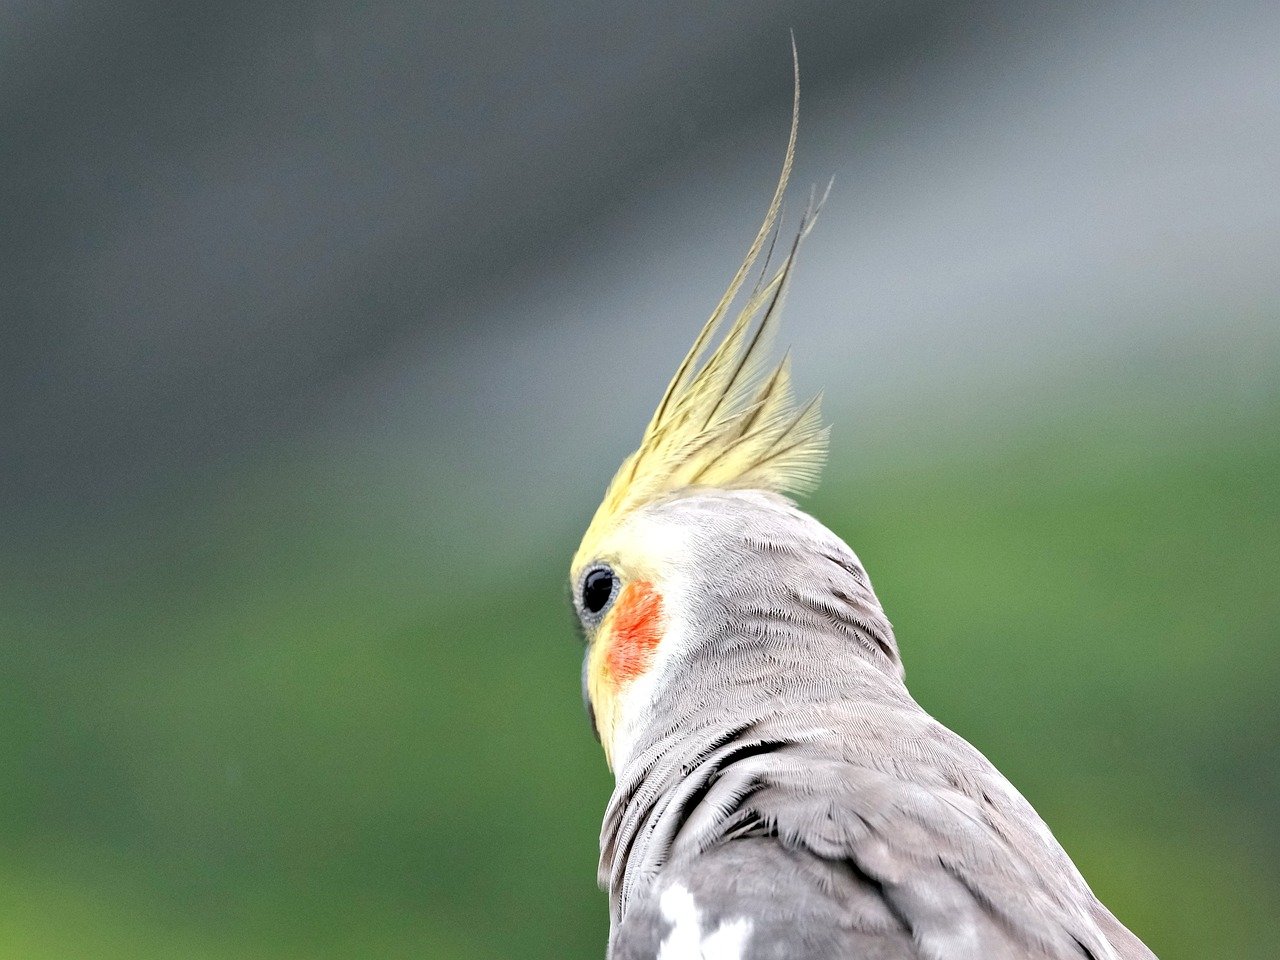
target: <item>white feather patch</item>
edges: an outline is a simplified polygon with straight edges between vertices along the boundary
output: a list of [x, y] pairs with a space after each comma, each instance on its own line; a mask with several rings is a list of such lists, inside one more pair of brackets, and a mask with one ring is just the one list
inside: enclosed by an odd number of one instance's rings
[[660, 946], [657, 960], [742, 960], [744, 947], [752, 928], [751, 920], [744, 918], [723, 922], [712, 932], [703, 935], [701, 914], [690, 891], [681, 884], [672, 884], [662, 894], [659, 905], [663, 916], [672, 925], [672, 929]]

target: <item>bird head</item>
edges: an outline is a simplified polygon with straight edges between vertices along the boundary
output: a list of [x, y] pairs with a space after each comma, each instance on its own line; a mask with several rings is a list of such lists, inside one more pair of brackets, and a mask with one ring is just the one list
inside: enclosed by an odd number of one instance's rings
[[[769, 347], [800, 242], [810, 227], [817, 206], [811, 203], [786, 254], [771, 272], [769, 265], [776, 243], [779, 212], [794, 157], [798, 114], [795, 110], [781, 176], [762, 224], [738, 270], [670, 382], [635, 451], [620, 465], [571, 563], [570, 590], [587, 645], [583, 668], [583, 696], [611, 766], [617, 770], [633, 742], [636, 728], [652, 714], [657, 685], [706, 634], [717, 604], [732, 606], [724, 584], [755, 584], [757, 603], [769, 603], [767, 586], [780, 553], [805, 554], [776, 545], [804, 540], [809, 553], [862, 571], [851, 551], [823, 527], [793, 507], [784, 497], [815, 485], [825, 457], [827, 436], [816, 397], [801, 405], [793, 396], [788, 359], [770, 363]], [[739, 297], [761, 254], [765, 263], [750, 293]], [[870, 615], [883, 618], [872, 594]]]

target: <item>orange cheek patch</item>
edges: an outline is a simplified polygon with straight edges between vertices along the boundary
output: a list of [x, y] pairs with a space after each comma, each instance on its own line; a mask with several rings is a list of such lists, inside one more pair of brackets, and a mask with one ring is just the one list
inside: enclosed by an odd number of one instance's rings
[[623, 589], [613, 614], [612, 637], [605, 655], [605, 669], [614, 682], [623, 683], [634, 679], [646, 671], [652, 659], [654, 651], [661, 639], [662, 615], [662, 598], [647, 581], [634, 581]]

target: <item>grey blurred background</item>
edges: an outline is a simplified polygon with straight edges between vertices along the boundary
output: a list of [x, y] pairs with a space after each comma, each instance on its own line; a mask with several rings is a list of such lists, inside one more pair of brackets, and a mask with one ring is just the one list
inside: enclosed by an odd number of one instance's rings
[[577, 703], [576, 658], [560, 583], [577, 535], [761, 219], [786, 144], [793, 28], [802, 74], [801, 134], [789, 220], [833, 176], [832, 195], [803, 253], [784, 325], [802, 390], [824, 388], [835, 433], [829, 479], [811, 507], [860, 551], [899, 630], [913, 690], [925, 705], [988, 752], [1039, 807], [1102, 895], [1163, 957], [1267, 957], [1280, 881], [1276, 860], [1280, 531], [1280, 9], [1273, 3], [882, 3], [586, 4], [9, 2], [0, 6], [0, 795], [0, 894], [12, 957], [599, 956], [605, 907], [593, 884], [594, 836], [609, 784]]

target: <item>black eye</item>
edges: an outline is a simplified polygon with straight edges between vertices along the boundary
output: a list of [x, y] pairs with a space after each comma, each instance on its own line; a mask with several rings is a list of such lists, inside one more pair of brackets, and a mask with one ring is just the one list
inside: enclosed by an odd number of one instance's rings
[[617, 581], [613, 572], [609, 567], [601, 566], [590, 570], [583, 579], [581, 589], [581, 606], [588, 614], [598, 614], [606, 608], [613, 596]]

